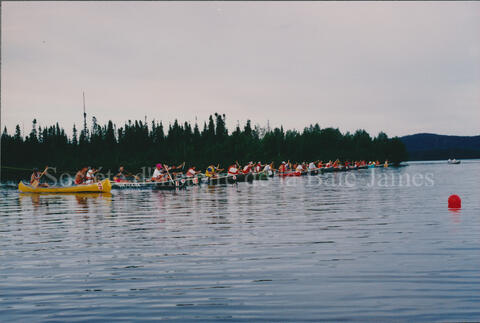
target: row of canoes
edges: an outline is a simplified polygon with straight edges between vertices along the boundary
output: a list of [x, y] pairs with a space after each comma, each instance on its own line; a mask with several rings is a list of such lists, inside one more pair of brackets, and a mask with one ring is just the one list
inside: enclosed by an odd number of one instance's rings
[[78, 193], [95, 192], [100, 193], [105, 192], [109, 192], [113, 189], [142, 189], [149, 188], [157, 190], [178, 190], [188, 186], [204, 184], [212, 185], [227, 184], [233, 184], [243, 182], [252, 182], [255, 180], [266, 180], [270, 177], [276, 176], [281, 177], [291, 177], [309, 175], [316, 175], [321, 173], [340, 172], [370, 168], [375, 167], [369, 164], [368, 166], [342, 167], [324, 167], [302, 172], [290, 171], [281, 173], [267, 172], [253, 173], [233, 175], [231, 174], [220, 174], [215, 177], [205, 177], [203, 176], [178, 178], [163, 182], [112, 182], [107, 179], [92, 184], [80, 185], [76, 185], [65, 187], [33, 187], [21, 181], [18, 186], [19, 191], [31, 193]]
[[274, 173], [269, 174], [261, 172], [263, 173], [253, 173], [233, 175], [231, 174], [220, 174], [215, 177], [206, 177], [201, 175], [194, 177], [182, 177], [173, 179], [173, 181], [157, 182], [112, 182], [112, 189], [124, 189], [147, 188], [166, 190], [171, 189], [181, 189], [190, 186], [204, 184], [211, 185], [228, 184], [232, 184], [244, 182], [252, 182], [255, 180], [266, 180], [274, 175]]

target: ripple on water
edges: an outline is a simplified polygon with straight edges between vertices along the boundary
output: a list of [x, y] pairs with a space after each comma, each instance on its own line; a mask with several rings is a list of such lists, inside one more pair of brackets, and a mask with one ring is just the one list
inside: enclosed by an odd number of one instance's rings
[[[324, 174], [314, 178], [276, 179], [232, 186], [196, 187], [175, 193], [144, 190], [121, 191], [105, 194], [39, 196], [19, 193], [11, 189], [0, 188], [0, 316], [6, 320], [53, 320], [70, 321], [127, 319], [236, 320], [412, 320], [419, 321], [480, 320], [480, 266], [478, 233], [480, 228], [480, 163], [466, 164], [451, 177], [449, 165], [423, 164], [383, 171], [394, 175], [432, 172], [435, 182], [433, 187], [392, 187], [370, 186], [371, 174], [368, 170], [355, 172], [356, 180], [362, 185], [348, 186], [331, 185], [343, 182], [342, 174]], [[455, 214], [445, 208], [446, 198], [452, 191], [462, 196], [464, 208]]]

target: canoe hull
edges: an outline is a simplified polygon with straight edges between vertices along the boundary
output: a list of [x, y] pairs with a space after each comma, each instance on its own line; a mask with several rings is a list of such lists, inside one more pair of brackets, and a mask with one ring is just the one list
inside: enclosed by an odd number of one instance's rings
[[268, 180], [268, 176], [267, 174], [262, 172], [263, 173], [255, 173], [254, 175], [254, 179], [257, 180]]
[[35, 188], [22, 182], [19, 183], [18, 188], [19, 192], [30, 193], [106, 193], [111, 191], [111, 182], [107, 179], [103, 180], [103, 181], [91, 184], [83, 185], [77, 185], [66, 187], [39, 187]]
[[152, 188], [157, 184], [154, 182], [113, 182], [112, 185], [112, 189], [147, 189]]
[[187, 177], [182, 179], [185, 179], [185, 183], [187, 186], [191, 186], [200, 185], [201, 183], [201, 179], [198, 177]]
[[254, 178], [255, 177], [253, 173], [249, 173], [245, 174], [241, 173], [242, 174], [235, 175], [236, 179], [236, 182], [249, 182], [249, 183], [253, 182]]
[[181, 183], [180, 181], [175, 181], [174, 183], [170, 182], [160, 182], [155, 184], [157, 185], [153, 186], [154, 191], [155, 190], [178, 190], [182, 189], [186, 187], [185, 183]]
[[305, 175], [300, 172], [286, 172], [284, 173], [278, 173], [278, 176], [281, 177], [295, 177]]

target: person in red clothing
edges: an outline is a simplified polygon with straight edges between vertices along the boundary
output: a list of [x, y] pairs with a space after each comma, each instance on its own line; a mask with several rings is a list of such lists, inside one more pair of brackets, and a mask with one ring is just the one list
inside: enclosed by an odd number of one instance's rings
[[239, 169], [236, 164], [232, 164], [228, 169], [228, 174], [233, 175], [238, 175], [239, 173]]
[[197, 174], [201, 172], [199, 171], [197, 171], [195, 166], [191, 166], [193, 167], [190, 167], [186, 173], [186, 177], [193, 177]]
[[46, 167], [45, 171], [41, 173], [39, 172], [37, 168], [34, 168], [31, 177], [30, 181], [30, 185], [35, 186], [35, 185], [41, 187], [48, 187], [48, 184], [44, 183], [40, 183], [40, 180], [41, 178], [45, 173], [48, 167]]
[[285, 173], [286, 169], [286, 164], [285, 162], [281, 162], [283, 163], [279, 166], [278, 171], [280, 173]]
[[85, 182], [86, 178], [86, 174], [88, 170], [88, 167], [83, 167], [82, 169], [78, 171], [75, 177], [74, 183], [77, 185], [83, 184]]
[[244, 167], [242, 171], [245, 174], [247, 174], [251, 172], [252, 171], [253, 163], [251, 162], [245, 166]]

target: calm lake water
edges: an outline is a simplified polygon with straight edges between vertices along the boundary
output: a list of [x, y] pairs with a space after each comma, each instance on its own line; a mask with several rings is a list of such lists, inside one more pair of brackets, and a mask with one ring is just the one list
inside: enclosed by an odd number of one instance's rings
[[[439, 321], [480, 320], [480, 160], [454, 165], [442, 163], [410, 163], [409, 167], [360, 171], [264, 181], [227, 186], [195, 187], [175, 193], [145, 190], [113, 191], [111, 195], [38, 195], [20, 194], [14, 189], [0, 188], [0, 317], [2, 321], [145, 320], [149, 319], [267, 321], [340, 320], [364, 321], [368, 320]], [[455, 193], [462, 197], [462, 210], [455, 212], [447, 209], [447, 197]]]

